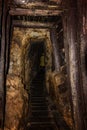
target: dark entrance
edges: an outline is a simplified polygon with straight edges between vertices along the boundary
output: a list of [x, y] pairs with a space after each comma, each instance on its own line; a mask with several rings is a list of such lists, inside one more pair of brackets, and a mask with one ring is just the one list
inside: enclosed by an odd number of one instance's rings
[[30, 74], [31, 80], [33, 80], [35, 76], [39, 73], [44, 73], [44, 77], [45, 75], [45, 46], [43, 41], [38, 41], [40, 42], [37, 41], [35, 42], [31, 42], [30, 48], [29, 51], [29, 58], [31, 62], [32, 66], [31, 64], [32, 68], [31, 66], [31, 73]]
[[45, 59], [45, 47], [44, 42], [32, 42], [30, 48], [29, 54], [29, 58], [31, 59], [33, 64], [31, 74], [32, 80], [30, 86], [30, 100], [29, 107], [30, 105], [29, 117], [28, 122], [32, 125], [28, 125], [27, 128], [27, 130], [29, 129], [32, 130], [37, 130], [35, 129], [41, 130], [45, 130], [43, 129], [50, 130], [57, 130], [55, 122], [52, 117], [51, 111], [50, 113], [48, 106], [47, 93], [45, 82], [46, 82], [45, 79], [45, 69], [46, 71], [45, 66], [46, 66]]

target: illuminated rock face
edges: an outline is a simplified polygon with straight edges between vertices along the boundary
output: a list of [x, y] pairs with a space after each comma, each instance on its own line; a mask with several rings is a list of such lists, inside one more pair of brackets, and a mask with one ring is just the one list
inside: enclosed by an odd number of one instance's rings
[[28, 94], [26, 90], [24, 88], [24, 84], [21, 74], [21, 68], [20, 64], [21, 56], [21, 50], [20, 46], [21, 47], [20, 43], [21, 39], [20, 41], [19, 37], [16, 37], [16, 38], [12, 43], [10, 47], [10, 59], [9, 72], [7, 76], [6, 85], [6, 107], [5, 124], [5, 129], [8, 130], [6, 129], [12, 130], [16, 130], [24, 128], [24, 123], [28, 117]]
[[62, 69], [58, 72], [52, 72], [52, 55], [53, 51], [52, 44], [50, 38], [50, 34], [49, 29], [42, 29], [14, 28], [12, 42], [10, 48], [10, 58], [9, 69], [7, 77], [6, 86], [7, 91], [6, 92], [6, 111], [5, 126], [5, 130], [22, 130], [24, 127], [24, 121], [26, 125], [26, 121], [28, 117], [28, 112], [29, 108], [28, 103], [28, 96], [29, 88], [32, 76], [31, 78], [30, 76], [33, 64], [33, 57], [31, 61], [31, 59], [29, 59], [29, 55], [30, 43], [31, 45], [33, 41], [43, 41], [45, 45], [46, 53], [45, 61], [46, 71], [46, 83], [47, 89], [53, 101], [53, 103], [55, 103], [59, 111], [70, 128], [74, 127], [73, 126], [73, 124], [71, 110], [69, 98], [69, 92], [66, 81], [67, 81], [67, 77], [65, 69], [65, 66], [60, 68]]
[[27, 117], [28, 113], [27, 115], [28, 111], [28, 95], [25, 89], [24, 90], [24, 85], [21, 80], [21, 78], [15, 75], [8, 75], [7, 80], [6, 87], [7, 85], [6, 101], [6, 110], [5, 125], [5, 130], [16, 130], [24, 128], [24, 121], [26, 124], [26, 120], [28, 116]]
[[[48, 75], [48, 72], [51, 71], [51, 64], [52, 66], [51, 59], [51, 55], [52, 51], [51, 42], [49, 36], [49, 30], [45, 29], [26, 29], [14, 28], [12, 42], [10, 48], [10, 58], [9, 69], [6, 82], [6, 105], [5, 126], [5, 130], [20, 130], [24, 129], [24, 126], [28, 117], [28, 109], [29, 111], [28, 104], [28, 100], [29, 102], [28, 96], [30, 81], [31, 78], [30, 75], [33, 62], [33, 61], [29, 59], [29, 53], [28, 53], [30, 45], [30, 39], [32, 39], [32, 41], [44, 41], [46, 45], [46, 56], [47, 54], [46, 63], [46, 68], [48, 71], [46, 75]], [[45, 38], [45, 42], [44, 40]], [[47, 78], [46, 79], [47, 81]]]
[[55, 104], [58, 110], [62, 115], [62, 117], [65, 121], [67, 124], [71, 129], [72, 130], [74, 125], [73, 126], [72, 112], [71, 108], [70, 99], [69, 100], [70, 93], [68, 87], [67, 81], [66, 68], [65, 66], [62, 66], [59, 72], [55, 72], [55, 71], [51, 73], [50, 74], [49, 79], [50, 89], [49, 91], [52, 101], [54, 104], [51, 105], [54, 105]]

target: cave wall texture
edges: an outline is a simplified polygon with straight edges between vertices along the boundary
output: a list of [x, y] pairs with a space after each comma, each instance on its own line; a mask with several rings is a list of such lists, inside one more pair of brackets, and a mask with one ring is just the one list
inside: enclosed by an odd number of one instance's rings
[[[55, 110], [58, 110], [59, 111], [61, 116], [69, 127], [70, 129], [71, 127], [71, 130], [74, 128], [72, 113], [72, 111], [70, 101], [70, 97], [69, 99], [70, 92], [68, 86], [67, 80], [66, 65], [62, 65], [64, 66], [61, 66], [60, 71], [56, 72], [56, 71], [51, 72], [49, 78], [49, 86], [50, 86], [49, 90], [49, 94], [51, 98], [51, 105], [50, 103], [51, 107], [52, 107], [56, 106]], [[56, 114], [57, 116], [57, 113]]]
[[27, 119], [29, 115], [27, 113], [29, 112], [29, 108], [28, 104], [29, 98], [28, 99], [29, 89], [30, 83], [32, 78], [30, 77], [31, 71], [32, 73], [33, 59], [31, 61], [28, 56], [29, 53], [28, 52], [30, 47], [31, 41], [35, 42], [36, 41], [44, 41], [44, 42], [46, 49], [46, 59], [45, 57], [46, 65], [46, 86], [52, 100], [52, 104], [50, 105], [56, 105], [58, 110], [59, 110], [67, 124], [72, 130], [73, 126], [73, 123], [71, 110], [69, 98], [69, 92], [67, 86], [67, 76], [65, 64], [64, 66], [61, 66], [61, 68], [59, 72], [52, 71], [52, 52], [53, 54], [52, 44], [50, 40], [50, 33], [48, 29], [31, 29], [25, 28], [27, 29], [15, 27], [13, 31], [13, 36], [12, 41], [10, 47], [10, 58], [9, 69], [6, 82], [6, 110], [5, 125], [5, 129], [12, 130], [17, 129], [15, 130], [23, 129], [24, 127], [24, 122], [27, 123]]
[[5, 129], [15, 130], [24, 128], [24, 124], [26, 124], [27, 119], [29, 115], [27, 114], [29, 110], [28, 101], [29, 100], [28, 97], [29, 92], [30, 78], [29, 76], [31, 72], [32, 64], [28, 57], [28, 53], [30, 45], [30, 41], [32, 38], [32, 41], [42, 41], [42, 39], [45, 43], [46, 49], [46, 67], [47, 71], [46, 76], [47, 86], [49, 87], [48, 79], [49, 75], [50, 70], [51, 72], [52, 61], [51, 57], [52, 53], [52, 47], [50, 39], [49, 30], [43, 29], [28, 29], [18, 28], [14, 28], [13, 32], [13, 36], [12, 41], [10, 47], [10, 60], [8, 73], [6, 83], [6, 110], [5, 125]]
[[[9, 72], [7, 76], [6, 87], [6, 114], [5, 129], [22, 129], [23, 122], [22, 118], [26, 123], [26, 118], [27, 118], [26, 114], [28, 110], [28, 93], [26, 89], [24, 88], [28, 88], [28, 87], [30, 79], [29, 75], [31, 71], [30, 63], [32, 65], [28, 59], [27, 54], [29, 46], [28, 43], [30, 38], [34, 40], [36, 39], [34, 38], [38, 39], [39, 32], [42, 34], [40, 31], [35, 30], [31, 31], [34, 35], [33, 37], [29, 35], [33, 35], [28, 31], [33, 29], [28, 30], [24, 29], [14, 28], [13, 37], [13, 39], [10, 48], [10, 65]], [[86, 62], [85, 58], [87, 37], [87, 4], [86, 0], [82, 0], [72, 1], [65, 0], [64, 4], [67, 5], [66, 8], [69, 9], [68, 14], [65, 11], [64, 13], [63, 19], [66, 25], [65, 24], [66, 32], [65, 30], [66, 35], [64, 36], [68, 37], [66, 41], [68, 41], [68, 47], [71, 47], [69, 43], [73, 39], [70, 39], [72, 35], [70, 30], [74, 30], [75, 34], [77, 33], [78, 37], [76, 40], [80, 46], [80, 52], [81, 53], [77, 54], [82, 59], [78, 60], [82, 63], [77, 65], [77, 68], [81, 69], [80, 72], [82, 77], [80, 77], [82, 84], [82, 86], [78, 86], [77, 82], [75, 82], [74, 81], [74, 77], [76, 77], [75, 81], [78, 79], [76, 76], [77, 73], [73, 73], [76, 75], [74, 76], [73, 76], [69, 68], [70, 73], [72, 77], [71, 82], [71, 92], [74, 111], [73, 112], [74, 117], [76, 125], [78, 125], [78, 127], [76, 126], [77, 129], [80, 128], [79, 118], [84, 119], [80, 115], [80, 112], [83, 110], [79, 108], [81, 107], [87, 105], [87, 92], [86, 94], [87, 86], [86, 88], [87, 80], [85, 61]], [[46, 51], [49, 61], [46, 66], [48, 71], [46, 75], [46, 82], [48, 90], [54, 101], [58, 106], [59, 109], [64, 116], [65, 121], [66, 119], [67, 124], [71, 126], [72, 128], [72, 123], [71, 110], [68, 97], [68, 93], [70, 95], [68, 91], [67, 87], [63, 88], [63, 84], [65, 84], [67, 78], [66, 74], [61, 73], [62, 69], [59, 73], [53, 72], [51, 72], [51, 52], [50, 52], [52, 48], [48, 46], [52, 46], [47, 44], [49, 49]], [[87, 107], [85, 107], [84, 111], [84, 115], [87, 113]], [[85, 123], [86, 126], [87, 118], [85, 115], [84, 117]], [[44, 34], [43, 39], [48, 37], [44, 32]], [[77, 22], [77, 14], [78, 16], [78, 22], [74, 27], [73, 25]], [[45, 40], [45, 43], [50, 43], [50, 40]], [[66, 52], [71, 54], [71, 49], [69, 48], [70, 49]], [[69, 3], [70, 1], [71, 5], [67, 4], [65, 3]], [[76, 9], [75, 12], [73, 6], [74, 8], [74, 5]], [[62, 78], [61, 82], [58, 80]], [[68, 102], [66, 104], [62, 104], [66, 102], [64, 101]], [[20, 106], [16, 106], [18, 105], [20, 101]], [[65, 21], [64, 17], [67, 17]], [[75, 23], [73, 23], [73, 20], [75, 20]], [[77, 61], [73, 63], [77, 64]], [[83, 93], [80, 93], [82, 89]], [[73, 19], [72, 21], [72, 16], [74, 16]], [[80, 116], [77, 118], [76, 115]], [[72, 56], [71, 58], [71, 63], [72, 61]], [[73, 87], [73, 83], [74, 85], [74, 90]], [[78, 29], [74, 29], [75, 27]], [[78, 24], [77, 28], [76, 26]], [[78, 50], [74, 51], [77, 52], [77, 51]], [[74, 72], [76, 72], [75, 69]], [[76, 95], [74, 93], [75, 91]], [[65, 22], [68, 21], [70, 22]], [[68, 24], [68, 29], [67, 27]], [[79, 101], [79, 106], [78, 104]], [[79, 114], [78, 112], [79, 109]], [[21, 126], [22, 128], [19, 127]]]

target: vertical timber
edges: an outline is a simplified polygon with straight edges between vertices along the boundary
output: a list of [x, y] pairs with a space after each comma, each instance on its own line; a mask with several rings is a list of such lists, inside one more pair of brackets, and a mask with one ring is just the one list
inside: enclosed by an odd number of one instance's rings
[[5, 71], [7, 75], [8, 69], [9, 60], [9, 56], [10, 50], [9, 49], [11, 36], [11, 17], [8, 13], [7, 15], [6, 28], [6, 58]]
[[[63, 14], [62, 15], [63, 29], [63, 35], [64, 41], [65, 55], [66, 62], [67, 74], [67, 82], [69, 93], [69, 99], [71, 107], [71, 111], [73, 112], [73, 107], [72, 101], [72, 97], [71, 94], [72, 96], [70, 85], [71, 87], [70, 82], [70, 72], [69, 59], [69, 47], [68, 43], [67, 30], [67, 25], [68, 27], [67, 22], [67, 14], [65, 13]], [[73, 122], [74, 121], [73, 117], [73, 113], [71, 113], [72, 115]], [[74, 130], [74, 125], [73, 128]]]
[[78, 11], [79, 23], [78, 29], [79, 31], [78, 30], [79, 34], [78, 38], [79, 36], [80, 47], [80, 51], [81, 65], [82, 79], [83, 83], [82, 81], [83, 85], [83, 89], [84, 97], [83, 95], [84, 110], [84, 117], [83, 117], [85, 125], [85, 130], [87, 129], [87, 58], [86, 60], [87, 56], [86, 57], [87, 53], [87, 0], [77, 0]]
[[53, 56], [54, 60], [55, 64], [54, 62], [55, 70], [55, 71], [59, 71], [61, 66], [60, 53], [57, 41], [56, 30], [55, 28], [52, 28], [50, 32], [50, 37], [52, 42], [53, 50], [53, 54], [54, 52]]
[[0, 106], [1, 104], [0, 109], [0, 120], [1, 124], [0, 122], [1, 127], [0, 125], [1, 129], [5, 128], [4, 127], [4, 112], [5, 108], [4, 110], [5, 105], [4, 107], [5, 103], [5, 54], [6, 40], [6, 34], [5, 36], [6, 32], [6, 14], [8, 2], [8, 0], [4, 0], [3, 2], [3, 6], [2, 19], [2, 30], [1, 45], [1, 49], [0, 64]]
[[[71, 2], [68, 8], [67, 13], [64, 14], [67, 16], [64, 16], [65, 18], [63, 22], [64, 30], [64, 34], [66, 37], [64, 41], [67, 45], [66, 47], [67, 49], [65, 53], [69, 53], [67, 54], [66, 55], [66, 56], [68, 64], [67, 64], [69, 68], [68, 70], [70, 82], [71, 92], [71, 96], [73, 113], [73, 117], [75, 126], [74, 126], [75, 128], [73, 129], [78, 130], [82, 130], [84, 129], [83, 112], [82, 96], [81, 91], [81, 86], [82, 86], [81, 82], [81, 78], [80, 73], [81, 73], [80, 68], [80, 46], [78, 41], [77, 32], [78, 27], [77, 24], [78, 26], [77, 20], [78, 22], [77, 13], [77, 9], [75, 5]], [[74, 3], [76, 4], [75, 0]]]

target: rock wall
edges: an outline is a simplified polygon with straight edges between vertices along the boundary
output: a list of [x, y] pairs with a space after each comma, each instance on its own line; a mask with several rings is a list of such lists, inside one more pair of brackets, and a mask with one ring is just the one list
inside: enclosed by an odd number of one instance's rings
[[9, 71], [7, 76], [6, 85], [6, 107], [5, 124], [5, 130], [17, 130], [22, 129], [26, 126], [23, 125], [26, 123], [28, 116], [27, 117], [28, 109], [28, 94], [26, 90], [24, 89], [25, 87], [21, 73], [22, 73], [21, 59], [22, 53], [21, 48], [20, 41], [19, 37], [16, 37], [16, 39], [12, 41], [10, 48], [10, 56]]
[[5, 125], [5, 130], [21, 130], [25, 128], [25, 125], [27, 122], [28, 115], [27, 117], [28, 109], [28, 95], [26, 91], [25, 89], [24, 91], [24, 85], [21, 80], [21, 78], [16, 75], [11, 75], [11, 74], [7, 76], [7, 80], [6, 87], [7, 85], [6, 100], [6, 110]]
[[57, 109], [61, 116], [60, 119], [62, 116], [62, 118], [66, 123], [69, 127], [69, 128], [73, 129], [73, 122], [72, 113], [70, 101], [69, 96], [69, 90], [67, 82], [67, 78], [65, 66], [61, 66], [61, 68], [59, 72], [55, 72], [55, 71], [51, 73], [50, 74], [49, 82], [50, 86], [49, 93], [52, 101], [50, 102], [54, 102], [50, 105], [55, 106], [56, 106]]
[[[10, 47], [10, 55], [9, 68], [7, 77], [6, 82], [6, 105], [5, 126], [5, 130], [20, 130], [25, 129], [25, 126], [27, 122], [29, 109], [28, 103], [29, 99], [28, 96], [29, 90], [31, 69], [32, 67], [33, 61], [29, 59], [28, 55], [29, 47], [30, 49], [31, 40], [34, 41], [44, 41], [45, 46], [46, 50], [46, 70], [46, 81], [48, 81], [48, 74], [50, 70], [51, 72], [52, 61], [51, 57], [52, 49], [50, 39], [50, 35], [49, 30], [45, 29], [34, 29], [14, 28], [13, 32], [13, 36], [12, 41]], [[47, 85], [49, 85], [48, 83]]]
[[29, 100], [28, 96], [29, 92], [29, 88], [31, 80], [32, 77], [30, 77], [32, 72], [33, 61], [34, 57], [33, 56], [32, 61], [29, 57], [29, 52], [30, 44], [32, 44], [31, 40], [32, 41], [34, 42], [37, 41], [43, 41], [45, 45], [45, 49], [46, 57], [45, 55], [46, 73], [46, 86], [49, 94], [53, 102], [57, 107], [57, 108], [66, 122], [69, 126], [71, 129], [73, 125], [72, 116], [69, 98], [69, 93], [66, 80], [67, 78], [66, 71], [65, 73], [64, 67], [61, 68], [59, 72], [52, 72], [52, 52], [53, 54], [52, 44], [50, 40], [50, 33], [48, 29], [39, 29], [17, 28], [18, 27], [14, 28], [12, 42], [10, 46], [10, 54], [9, 69], [6, 82], [6, 109], [5, 126], [5, 130], [20, 130], [25, 129], [25, 124], [27, 124], [27, 120], [29, 116], [28, 114], [29, 110], [28, 102]]

